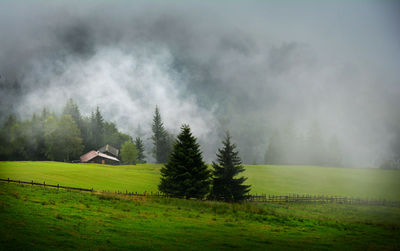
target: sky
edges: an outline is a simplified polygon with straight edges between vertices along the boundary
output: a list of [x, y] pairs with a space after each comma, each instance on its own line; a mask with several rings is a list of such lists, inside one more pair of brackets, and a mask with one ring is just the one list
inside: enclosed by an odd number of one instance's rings
[[146, 142], [150, 146], [151, 124], [155, 106], [159, 106], [165, 126], [171, 133], [178, 134], [181, 123], [188, 123], [199, 140], [206, 160], [212, 161], [225, 131], [229, 129], [245, 163], [262, 163], [264, 154], [274, 133], [290, 126], [299, 134], [306, 135], [311, 125], [318, 124], [325, 138], [337, 137], [343, 149], [345, 166], [376, 167], [380, 161], [399, 153], [400, 139], [400, 1], [186, 1], [0, 1], [0, 122], [10, 113], [17, 113], [21, 118], [25, 118], [47, 106], [59, 112], [69, 97], [75, 99], [86, 116], [98, 105], [106, 119], [116, 122], [121, 130], [133, 136], [139, 135], [138, 126], [143, 131]]

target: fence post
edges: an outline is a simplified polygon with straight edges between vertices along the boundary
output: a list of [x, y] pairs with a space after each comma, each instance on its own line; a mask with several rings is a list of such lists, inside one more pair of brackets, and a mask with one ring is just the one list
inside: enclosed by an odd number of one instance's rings
[[31, 183], [33, 187], [33, 179], [31, 182]]
[[8, 182], [9, 184], [10, 180], [8, 177]]
[[45, 181], [43, 182], [44, 188], [46, 186]]

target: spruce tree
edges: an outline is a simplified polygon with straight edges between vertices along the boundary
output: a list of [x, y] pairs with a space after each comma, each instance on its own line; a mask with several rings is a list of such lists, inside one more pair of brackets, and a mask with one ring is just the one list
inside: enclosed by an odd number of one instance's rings
[[136, 137], [135, 142], [136, 147], [138, 152], [137, 157], [137, 163], [146, 163], [146, 156], [144, 154], [145, 149], [144, 148], [144, 144], [141, 138], [140, 137]]
[[80, 130], [82, 131], [82, 117], [78, 106], [72, 98], [69, 98], [67, 102], [63, 109], [63, 115], [65, 115], [69, 114], [74, 120]]
[[104, 119], [100, 111], [99, 107], [96, 107], [96, 111], [91, 113], [91, 115], [89, 125], [89, 133], [88, 131], [89, 136], [89, 140], [88, 144], [92, 150], [94, 149], [98, 149], [104, 145]]
[[166, 165], [161, 170], [161, 181], [158, 187], [160, 191], [170, 196], [188, 198], [195, 198], [202, 199], [209, 192], [210, 180], [210, 172], [203, 160], [199, 145], [196, 138], [192, 134], [188, 125], [183, 125], [181, 128], [181, 132], [178, 136], [169, 159]]
[[250, 190], [250, 185], [243, 185], [243, 182], [248, 179], [244, 177], [236, 178], [234, 177], [245, 170], [243, 166], [240, 158], [238, 155], [238, 151], [235, 151], [236, 145], [231, 143], [231, 137], [227, 131], [225, 139], [223, 142], [223, 149], [218, 149], [217, 158], [218, 164], [213, 161], [213, 173], [212, 188], [210, 197], [213, 199], [226, 201], [229, 202], [237, 202], [246, 199], [246, 195]]
[[154, 113], [152, 128], [153, 134], [152, 138], [154, 145], [153, 151], [155, 159], [156, 159], [156, 163], [166, 163], [168, 159], [169, 155], [171, 151], [171, 145], [168, 139], [168, 132], [165, 130], [158, 107], [156, 105], [155, 111], [155, 115]]

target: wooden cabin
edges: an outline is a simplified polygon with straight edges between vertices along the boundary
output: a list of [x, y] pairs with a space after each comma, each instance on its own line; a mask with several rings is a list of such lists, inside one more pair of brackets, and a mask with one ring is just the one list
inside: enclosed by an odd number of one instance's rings
[[114, 165], [118, 165], [121, 163], [120, 162], [117, 158], [106, 154], [101, 152], [92, 150], [92, 151], [89, 152], [85, 154], [80, 157], [81, 163], [94, 163], [103, 164]]

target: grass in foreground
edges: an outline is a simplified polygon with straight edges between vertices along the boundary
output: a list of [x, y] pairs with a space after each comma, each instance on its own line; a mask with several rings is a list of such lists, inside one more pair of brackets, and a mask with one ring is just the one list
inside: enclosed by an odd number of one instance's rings
[[[242, 174], [248, 178], [247, 183], [252, 185], [251, 194], [260, 193], [283, 195], [288, 194], [300, 194], [349, 196], [373, 199], [384, 199], [400, 201], [400, 171], [373, 169], [360, 169], [305, 166], [281, 166], [259, 165], [246, 165], [246, 171]], [[113, 166], [94, 164], [73, 164], [57, 162], [10, 161], [12, 162], [0, 162], [0, 178], [7, 178], [27, 181], [44, 182], [51, 184], [56, 184], [86, 188], [92, 188], [99, 190], [142, 192], [156, 192], [159, 179], [161, 165], [152, 164], [119, 166]]]
[[395, 250], [400, 248], [400, 209], [391, 207], [325, 204], [292, 204], [278, 205], [232, 204], [172, 199], [150, 199], [77, 192], [12, 184], [0, 183], [0, 249], [31, 249], [48, 250], [56, 248], [63, 249], [132, 249], [136, 248], [153, 250], [164, 249], [178, 249], [209, 250], [238, 248], [248, 250], [259, 249], [284, 250], [296, 249]]

